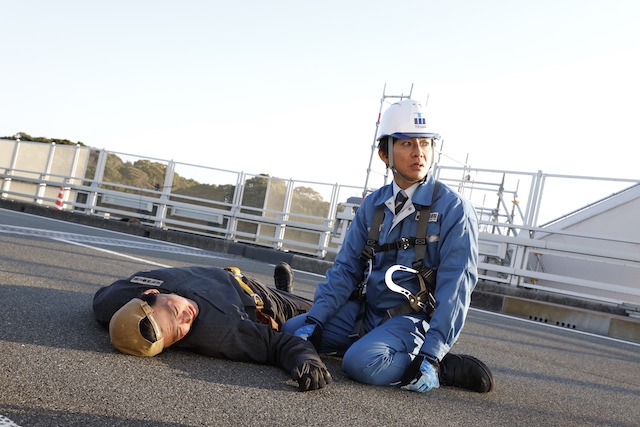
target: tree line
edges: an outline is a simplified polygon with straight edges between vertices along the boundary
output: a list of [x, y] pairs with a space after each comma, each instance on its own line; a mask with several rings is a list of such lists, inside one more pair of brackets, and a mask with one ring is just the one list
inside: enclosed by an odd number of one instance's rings
[[[137, 193], [143, 191], [150, 195], [162, 192], [167, 168], [165, 164], [148, 160], [126, 161], [114, 154], [108, 153], [103, 177], [103, 181], [115, 184], [111, 188], [124, 192]], [[244, 182], [243, 195], [240, 202], [241, 206], [278, 211], [282, 211], [286, 192], [286, 182], [278, 179], [269, 181], [269, 174], [261, 174], [248, 179]], [[205, 184], [192, 179], [183, 177], [175, 172], [172, 183], [171, 194], [203, 199], [202, 202], [192, 201], [188, 203], [205, 205], [211, 202], [231, 203], [237, 190], [236, 184]], [[294, 189], [289, 212], [294, 214], [326, 218], [328, 214], [329, 202], [323, 200], [322, 195], [310, 187], [299, 186]], [[86, 146], [80, 142], [75, 143], [66, 139], [33, 137], [22, 131], [13, 136], [3, 138], [24, 141]], [[90, 179], [95, 178], [98, 155], [98, 151], [92, 151], [85, 176]], [[120, 185], [137, 188], [123, 189]]]

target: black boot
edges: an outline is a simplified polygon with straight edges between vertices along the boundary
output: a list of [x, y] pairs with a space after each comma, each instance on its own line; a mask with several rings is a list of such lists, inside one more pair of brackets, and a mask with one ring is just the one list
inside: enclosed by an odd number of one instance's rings
[[281, 262], [277, 264], [274, 270], [274, 279], [275, 285], [277, 289], [291, 293], [293, 292], [294, 273], [290, 266], [285, 262]]
[[488, 367], [481, 361], [471, 356], [465, 355], [456, 355], [449, 353], [444, 357], [440, 363], [440, 369], [439, 376], [441, 385], [446, 386], [458, 387], [476, 392], [485, 393], [491, 391], [494, 386], [492, 374]]

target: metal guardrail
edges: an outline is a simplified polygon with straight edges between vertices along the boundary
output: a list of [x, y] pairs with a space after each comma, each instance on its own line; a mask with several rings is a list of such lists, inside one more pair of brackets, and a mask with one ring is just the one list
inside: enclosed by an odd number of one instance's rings
[[[204, 199], [171, 192], [175, 170], [188, 170], [187, 165], [171, 161], [143, 158], [160, 162], [165, 165], [167, 173], [164, 184], [157, 189], [133, 187], [114, 182], [106, 182], [103, 178], [108, 154], [130, 155], [76, 147], [66, 155], [71, 159], [61, 160], [49, 153], [47, 161], [31, 167], [32, 162], [21, 161], [20, 153], [47, 148], [47, 144], [11, 143], [13, 151], [7, 158], [0, 147], [0, 190], [2, 198], [55, 207], [60, 187], [64, 188], [62, 209], [106, 218], [135, 220], [151, 227], [175, 230], [298, 253], [331, 260], [338, 251], [358, 205], [347, 197], [362, 193], [362, 188], [282, 179], [201, 167], [207, 176], [222, 172], [236, 179], [234, 196], [224, 200]], [[640, 305], [640, 287], [635, 278], [640, 276], [640, 237], [623, 238], [596, 233], [534, 226], [540, 215], [546, 180], [551, 176], [544, 174], [438, 166], [433, 170], [437, 178], [462, 193], [475, 204], [480, 220], [480, 278], [507, 285], [538, 289], [604, 301], [614, 304]], [[292, 211], [291, 204], [301, 186], [315, 188], [327, 196], [326, 216], [315, 216]], [[601, 277], [585, 277], [577, 266], [561, 271], [548, 271], [551, 261], [558, 258], [600, 266], [613, 272]], [[254, 177], [266, 180], [265, 200], [260, 207], [243, 204], [244, 185]], [[79, 165], [79, 149], [87, 150], [85, 158], [95, 157], [97, 168], [92, 177], [88, 177], [86, 165]], [[574, 241], [562, 243], [545, 238], [549, 236], [557, 236]], [[55, 170], [58, 163], [68, 164], [70, 172]], [[621, 184], [636, 183], [632, 180], [618, 180]], [[552, 175], [556, 178], [571, 179], [576, 177]], [[518, 176], [517, 184], [508, 181]], [[282, 191], [274, 196], [276, 186]]]
[[[537, 268], [531, 261], [542, 255], [576, 260], [599, 265], [603, 268], [614, 266], [632, 268], [640, 273], [640, 252], [613, 249], [591, 245], [583, 245], [533, 239], [529, 237], [513, 237], [482, 233], [480, 245], [492, 245], [497, 249], [493, 256], [485, 251], [485, 261], [479, 264], [480, 271], [485, 270], [485, 274], [479, 276], [484, 279], [534, 289], [546, 290], [582, 298], [596, 299], [603, 302], [619, 305], [632, 301], [640, 306], [640, 288], [616, 283], [617, 277], [611, 274], [611, 280], [606, 282], [590, 279], [569, 274], [553, 274]], [[611, 237], [559, 231], [554, 234], [572, 237], [588, 237], [602, 242], [609, 241], [639, 246], [640, 240], [617, 240]], [[543, 228], [528, 228], [529, 231], [549, 231]], [[547, 285], [540, 285], [540, 281], [546, 281]], [[549, 283], [556, 283], [551, 287]]]

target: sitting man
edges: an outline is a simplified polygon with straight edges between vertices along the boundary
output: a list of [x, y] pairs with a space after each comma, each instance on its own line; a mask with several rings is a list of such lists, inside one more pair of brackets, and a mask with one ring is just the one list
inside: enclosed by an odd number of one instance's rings
[[475, 357], [450, 353], [464, 326], [478, 275], [478, 217], [473, 205], [463, 195], [436, 180], [431, 171], [435, 158], [438, 135], [426, 130], [426, 112], [418, 101], [405, 99], [388, 106], [379, 123], [379, 156], [393, 176], [393, 181], [368, 195], [358, 209], [332, 267], [326, 274], [326, 280], [317, 286], [313, 306], [309, 311], [286, 322], [282, 330], [313, 341], [320, 353], [333, 353], [343, 356], [342, 369], [353, 379], [367, 384], [393, 386], [397, 385], [414, 392], [427, 392], [442, 385], [459, 387], [485, 393], [494, 388], [493, 376], [488, 366]]
[[[108, 328], [112, 344], [123, 353], [139, 356], [154, 356], [165, 348], [173, 346], [213, 357], [278, 366], [289, 372], [301, 391], [320, 389], [332, 381], [330, 374], [311, 343], [290, 334], [277, 331], [286, 319], [307, 312], [311, 305], [310, 301], [287, 292], [269, 288], [241, 274], [237, 268], [194, 267], [170, 268], [139, 272], [126, 279], [119, 280], [98, 290], [93, 299], [94, 314], [99, 323]], [[290, 288], [294, 273], [285, 262], [276, 267], [275, 280], [279, 288]]]

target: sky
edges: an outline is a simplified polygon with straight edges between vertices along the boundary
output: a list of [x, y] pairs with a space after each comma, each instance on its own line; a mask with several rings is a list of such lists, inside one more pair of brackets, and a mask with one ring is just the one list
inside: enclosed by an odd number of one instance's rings
[[[229, 170], [308, 181], [360, 186], [365, 183], [382, 96], [410, 95], [426, 104], [428, 128], [443, 137], [441, 164], [468, 163], [471, 167], [640, 179], [633, 151], [637, 153], [640, 91], [640, 2], [636, 0], [451, 0], [254, 1], [134, 0], [90, 1], [0, 0], [0, 137], [22, 132], [39, 137], [67, 139], [101, 149]], [[373, 156], [374, 174], [382, 174], [381, 160]], [[393, 99], [384, 98], [383, 110]]]

